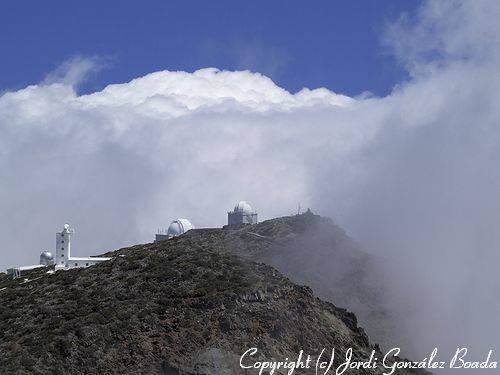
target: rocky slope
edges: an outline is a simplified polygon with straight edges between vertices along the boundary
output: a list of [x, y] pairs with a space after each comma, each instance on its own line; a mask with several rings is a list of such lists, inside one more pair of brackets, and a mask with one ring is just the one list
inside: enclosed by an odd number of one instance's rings
[[[337, 350], [336, 365], [347, 348], [353, 348], [356, 358], [368, 359], [372, 349], [379, 350], [368, 343], [368, 338], [353, 314], [315, 297], [310, 288], [294, 284], [272, 267], [251, 260], [298, 232], [292, 220], [289, 233], [286, 225], [261, 224], [236, 230], [224, 229], [193, 230], [180, 237], [163, 242], [136, 246], [109, 253], [113, 260], [85, 269], [77, 269], [49, 274], [35, 270], [26, 276], [28, 280], [0, 278], [0, 373], [8, 374], [256, 374], [256, 370], [244, 372], [239, 368], [239, 358], [244, 351], [253, 346], [258, 347], [260, 359], [295, 359], [300, 349], [315, 356], [324, 348]], [[382, 368], [352, 371], [356, 374], [379, 374]], [[267, 232], [268, 228], [275, 228], [276, 232]], [[315, 373], [311, 370], [294, 373]]]
[[294, 282], [310, 286], [316, 295], [335, 304], [346, 308], [355, 313], [371, 338], [385, 348], [402, 345], [411, 339], [398, 336], [393, 316], [386, 300], [388, 288], [387, 281], [388, 260], [375, 257], [364, 252], [345, 232], [330, 219], [308, 212], [302, 215], [283, 217], [269, 220], [253, 225], [222, 231], [218, 229], [207, 229], [191, 231], [185, 235], [196, 241], [220, 247], [227, 251], [247, 259], [272, 265]]

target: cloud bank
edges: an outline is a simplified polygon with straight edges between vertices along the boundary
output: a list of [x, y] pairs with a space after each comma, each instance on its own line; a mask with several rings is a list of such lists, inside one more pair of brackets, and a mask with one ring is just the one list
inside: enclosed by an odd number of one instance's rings
[[416, 15], [404, 16], [390, 27], [384, 41], [410, 73], [410, 79], [398, 85], [388, 97], [347, 97], [323, 88], [289, 93], [261, 74], [245, 71], [231, 72], [208, 68], [191, 73], [160, 71], [84, 96], [76, 95], [75, 86], [92, 64], [78, 60], [76, 67], [69, 65], [41, 83], [0, 95], [0, 235], [2, 239], [0, 267], [33, 263], [42, 249], [53, 249], [54, 233], [66, 220], [77, 226], [74, 254], [92, 254], [138, 242], [151, 241], [157, 227], [166, 227], [174, 217], [189, 217], [197, 227], [224, 225], [227, 210], [239, 199], [250, 200], [264, 219], [294, 212], [298, 202], [322, 214], [332, 216], [372, 252], [394, 259], [401, 267], [390, 272], [395, 281], [395, 309], [401, 311], [400, 334], [416, 338], [412, 355], [423, 355], [437, 345], [449, 349], [461, 345], [474, 346], [478, 352], [498, 344], [500, 308], [499, 304], [500, 186], [500, 76], [499, 3], [491, 1], [463, 2], [426, 2]]

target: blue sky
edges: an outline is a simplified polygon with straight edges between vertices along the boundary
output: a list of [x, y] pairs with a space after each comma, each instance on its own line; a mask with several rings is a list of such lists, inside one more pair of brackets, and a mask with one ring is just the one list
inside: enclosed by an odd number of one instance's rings
[[191, 71], [208, 66], [233, 70], [247, 69], [260, 72], [270, 77], [279, 85], [293, 92], [305, 87], [327, 87], [336, 92], [352, 95], [370, 91], [378, 95], [386, 95], [395, 84], [405, 79], [405, 72], [384, 49], [380, 42], [386, 24], [396, 19], [402, 12], [412, 12], [421, 2], [414, 0], [388, 1], [321, 1], [311, 2], [287, 1], [105, 1], [70, 2], [66, 1], [19, 1], [0, 4], [0, 43], [2, 47], [0, 91], [18, 89], [38, 81], [64, 61], [76, 56], [89, 57], [97, 56], [107, 61], [106, 67], [80, 87], [80, 92], [90, 92], [98, 90], [110, 83], [125, 82], [153, 71], [168, 69]]

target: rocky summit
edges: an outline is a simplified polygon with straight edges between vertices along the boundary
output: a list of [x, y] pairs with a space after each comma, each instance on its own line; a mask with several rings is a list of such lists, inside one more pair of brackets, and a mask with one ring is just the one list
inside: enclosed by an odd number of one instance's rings
[[[382, 355], [377, 345], [372, 345], [353, 313], [315, 297], [310, 287], [295, 284], [273, 267], [261, 262], [266, 259], [272, 264], [293, 262], [313, 223], [331, 224], [318, 216], [305, 214], [242, 227], [192, 230], [184, 235], [165, 241], [130, 247], [106, 253], [112, 260], [87, 268], [75, 269], [47, 274], [45, 270], [33, 270], [21, 279], [12, 279], [0, 274], [0, 374], [257, 374], [258, 370], [242, 370], [239, 363], [241, 355], [249, 348], [256, 347], [259, 351], [250, 361], [297, 359], [300, 350], [317, 357], [323, 348], [336, 350], [335, 365], [340, 365], [348, 348], [352, 348], [354, 359], [368, 360], [373, 349], [381, 359]], [[339, 250], [347, 252], [351, 250], [341, 247], [345, 235], [338, 227], [326, 237], [315, 237], [317, 241], [330, 241], [335, 236]], [[349, 370], [345, 374], [381, 374], [384, 368]], [[354, 251], [354, 258], [364, 262], [364, 255]], [[297, 369], [295, 373], [315, 373], [312, 369]], [[280, 369], [276, 374], [288, 373], [289, 369]]]

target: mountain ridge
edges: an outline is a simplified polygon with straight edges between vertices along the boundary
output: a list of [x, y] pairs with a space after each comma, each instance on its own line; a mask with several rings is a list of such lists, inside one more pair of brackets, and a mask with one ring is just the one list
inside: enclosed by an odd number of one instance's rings
[[[268, 244], [288, 238], [299, 231], [293, 225], [301, 225], [301, 218], [292, 218], [275, 228], [280, 234], [266, 232], [269, 224], [265, 222], [248, 227], [192, 230], [183, 235], [166, 241], [134, 246], [107, 253], [112, 260], [90, 267], [47, 274], [37, 269], [26, 275], [30, 282], [0, 278], [0, 333], [0, 367], [4, 373], [23, 374], [103, 374], [126, 373], [159, 374], [228, 374], [253, 373], [239, 368], [239, 358], [245, 350], [253, 346], [258, 347], [261, 358], [294, 358], [301, 350], [316, 356], [322, 348], [335, 348], [344, 354], [347, 348], [353, 348], [355, 357], [368, 359], [372, 349], [381, 354], [377, 346], [370, 343], [364, 330], [360, 328], [355, 314], [316, 297], [308, 286], [295, 284], [271, 266], [254, 260], [260, 252], [270, 249]], [[356, 371], [356, 373], [379, 374], [382, 369]], [[342, 358], [337, 357], [336, 366]]]

